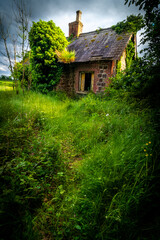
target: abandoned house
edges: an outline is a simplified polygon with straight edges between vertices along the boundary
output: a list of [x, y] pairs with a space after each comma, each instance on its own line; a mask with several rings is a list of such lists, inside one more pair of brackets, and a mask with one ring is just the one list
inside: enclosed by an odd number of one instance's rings
[[[108, 86], [110, 82], [109, 77], [116, 75], [116, 68], [118, 61], [121, 61], [121, 70], [124, 70], [126, 67], [126, 48], [130, 40], [134, 42], [136, 46], [136, 36], [129, 34], [124, 34], [118, 35], [115, 31], [110, 28], [103, 29], [99, 29], [95, 31], [86, 33], [82, 33], [83, 25], [81, 21], [81, 11], [76, 11], [76, 21], [69, 23], [69, 36], [75, 37], [68, 47], [68, 50], [71, 51], [75, 50], [75, 62], [68, 64], [64, 64], [63, 74], [59, 83], [57, 89], [65, 91], [69, 93], [75, 93], [84, 94], [89, 91], [93, 91], [94, 93], [103, 92], [106, 86]], [[135, 46], [135, 56], [136, 54], [136, 48]]]

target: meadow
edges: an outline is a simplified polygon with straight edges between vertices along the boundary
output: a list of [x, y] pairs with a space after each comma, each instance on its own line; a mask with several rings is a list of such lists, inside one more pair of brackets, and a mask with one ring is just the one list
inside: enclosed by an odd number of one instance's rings
[[117, 91], [114, 95], [97, 96], [91, 93], [84, 97], [72, 99], [67, 97], [64, 93], [53, 93], [49, 95], [43, 95], [32, 91], [16, 94], [13, 90], [9, 91], [7, 86], [0, 88], [0, 139], [1, 163], [0, 167], [1, 195], [0, 203], [1, 207], [1, 240], [19, 239], [33, 240], [37, 239], [50, 240], [89, 240], [93, 239], [102, 240], [134, 240], [159, 239], [160, 220], [159, 209], [159, 170], [158, 155], [159, 141], [158, 126], [156, 120], [159, 116], [157, 110], [151, 108], [146, 101], [131, 98], [127, 95]]

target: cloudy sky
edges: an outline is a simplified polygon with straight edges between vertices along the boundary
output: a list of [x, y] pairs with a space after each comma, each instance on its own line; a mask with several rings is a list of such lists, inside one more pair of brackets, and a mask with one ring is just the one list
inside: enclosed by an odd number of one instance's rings
[[[31, 9], [31, 21], [37, 21], [41, 19], [46, 21], [53, 20], [57, 26], [59, 26], [67, 37], [68, 35], [68, 23], [76, 20], [76, 11], [81, 9], [82, 13], [83, 32], [93, 31], [100, 27], [102, 28], [106, 28], [111, 26], [122, 20], [126, 19], [126, 17], [132, 14], [136, 14], [140, 13], [137, 7], [124, 5], [124, 0], [26, 0]], [[0, 0], [0, 12], [7, 16], [8, 19], [12, 14], [12, 4], [13, 0]], [[0, 74], [9, 74], [8, 67], [3, 65], [0, 62]], [[2, 44], [0, 44], [0, 48], [3, 48]], [[14, 32], [14, 27], [12, 27], [12, 31]], [[2, 61], [2, 56], [0, 56], [0, 57]], [[139, 36], [138, 39], [139, 42]]]

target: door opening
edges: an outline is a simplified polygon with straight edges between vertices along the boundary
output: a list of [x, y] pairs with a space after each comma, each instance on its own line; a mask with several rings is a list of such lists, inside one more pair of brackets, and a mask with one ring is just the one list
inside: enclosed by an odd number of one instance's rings
[[82, 92], [86, 92], [92, 90], [93, 92], [94, 78], [94, 72], [80, 72], [79, 77], [79, 81], [78, 90]]
[[91, 73], [86, 73], [85, 76], [85, 84], [84, 91], [89, 91], [91, 88]]

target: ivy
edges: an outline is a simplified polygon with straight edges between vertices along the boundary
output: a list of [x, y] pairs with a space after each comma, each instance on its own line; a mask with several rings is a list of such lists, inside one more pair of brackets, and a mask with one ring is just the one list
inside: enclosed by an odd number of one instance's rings
[[132, 40], [130, 40], [127, 46], [126, 51], [126, 67], [129, 68], [130, 68], [135, 55], [135, 42], [134, 44]]
[[140, 14], [137, 15], [139, 16], [132, 15], [128, 16], [127, 19], [117, 23], [117, 24], [112, 26], [111, 28], [118, 34], [125, 33], [137, 33], [140, 29], [144, 27], [144, 23], [143, 16]]
[[119, 61], [117, 63], [117, 68], [116, 66], [117, 73], [118, 75], [121, 71], [121, 64], [122, 56]]

